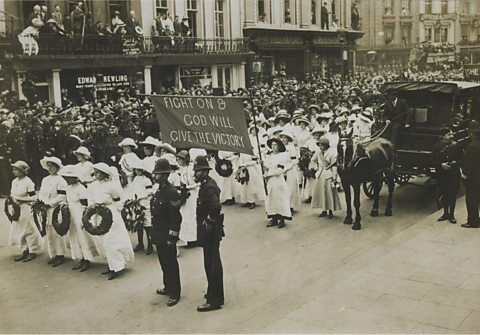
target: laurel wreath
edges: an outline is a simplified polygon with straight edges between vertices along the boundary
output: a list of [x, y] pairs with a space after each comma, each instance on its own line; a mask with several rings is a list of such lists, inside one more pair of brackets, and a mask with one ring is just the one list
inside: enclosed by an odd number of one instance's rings
[[232, 175], [233, 171], [233, 165], [231, 161], [224, 159], [220, 159], [216, 161], [215, 169], [218, 174], [222, 177], [228, 177]]
[[67, 233], [69, 229], [71, 220], [71, 214], [68, 205], [62, 204], [58, 206], [53, 210], [52, 219], [52, 223], [53, 227], [57, 233], [57, 234], [61, 236], [65, 236]]
[[131, 232], [135, 232], [142, 229], [146, 219], [145, 212], [146, 208], [139, 203], [141, 202], [137, 199], [129, 200], [125, 201], [124, 205], [121, 211], [121, 214], [125, 224], [127, 230]]
[[249, 172], [247, 167], [242, 167], [238, 169], [235, 176], [235, 180], [242, 185], [247, 184], [249, 181], [250, 175], [249, 177]]
[[300, 157], [297, 165], [303, 174], [305, 178], [312, 178], [315, 176], [316, 170], [311, 168], [310, 167], [310, 163], [312, 158], [314, 154], [314, 152], [306, 148], [301, 148], [300, 151]]
[[177, 187], [177, 191], [179, 192], [180, 198], [180, 206], [183, 206], [191, 195], [191, 192], [186, 188], [186, 184], [182, 183], [181, 183], [180, 187]]
[[[83, 214], [82, 221], [83, 227], [86, 231], [92, 235], [103, 235], [107, 233], [110, 229], [113, 222], [113, 218], [112, 213], [110, 209], [102, 205], [92, 205], [86, 208]], [[91, 219], [93, 215], [98, 215], [102, 220], [96, 225], [93, 224]]]
[[36, 202], [32, 204], [31, 209], [32, 207], [32, 212], [35, 224], [42, 237], [46, 235], [47, 213], [48, 206], [42, 201], [41, 200], [37, 200]]
[[21, 209], [19, 204], [10, 196], [5, 200], [4, 206], [4, 210], [7, 217], [11, 223], [14, 221], [18, 221], [20, 216], [20, 213]]

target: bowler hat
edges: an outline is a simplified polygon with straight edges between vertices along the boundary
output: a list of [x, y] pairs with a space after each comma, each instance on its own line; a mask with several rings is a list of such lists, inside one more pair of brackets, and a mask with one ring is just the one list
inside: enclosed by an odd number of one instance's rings
[[194, 163], [193, 168], [194, 171], [203, 170], [211, 170], [211, 169], [208, 163], [206, 156], [197, 156], [195, 159]]
[[153, 174], [171, 173], [171, 168], [170, 164], [167, 159], [163, 158], [161, 158], [156, 161], [154, 171], [153, 169]]

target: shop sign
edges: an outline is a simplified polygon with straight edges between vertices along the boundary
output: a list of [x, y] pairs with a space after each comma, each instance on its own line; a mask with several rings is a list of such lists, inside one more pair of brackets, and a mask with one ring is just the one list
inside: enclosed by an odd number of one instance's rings
[[423, 21], [428, 21], [447, 20], [456, 20], [457, 16], [457, 14], [455, 13], [451, 13], [447, 14], [420, 14], [420, 20]]
[[455, 62], [455, 53], [451, 52], [452, 53], [444, 53], [432, 54], [428, 54], [426, 63], [451, 62]]
[[116, 89], [114, 88], [129, 86], [130, 84], [128, 75], [120, 74], [122, 75], [105, 75], [101, 75], [91, 76], [81, 76], [77, 77], [76, 82], [76, 89], [89, 88], [94, 88], [98, 91], [108, 91]]
[[137, 37], [122, 37], [122, 50], [124, 55], [136, 55], [141, 53], [141, 39]]
[[469, 65], [464, 65], [464, 72], [465, 78], [466, 80], [479, 81], [480, 79], [480, 64], [467, 64]]

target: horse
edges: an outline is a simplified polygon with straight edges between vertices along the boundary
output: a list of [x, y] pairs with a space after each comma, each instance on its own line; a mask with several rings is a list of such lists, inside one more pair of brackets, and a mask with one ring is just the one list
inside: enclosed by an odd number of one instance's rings
[[[371, 141], [365, 145], [353, 141], [349, 138], [347, 139], [341, 139], [338, 145], [337, 168], [345, 194], [346, 206], [346, 217], [343, 223], [348, 225], [352, 224], [352, 230], [361, 230], [360, 199], [360, 191], [362, 183], [367, 181], [371, 181], [373, 185], [373, 192], [374, 202], [370, 215], [374, 217], [378, 216], [379, 199], [379, 195], [384, 178], [388, 187], [388, 197], [385, 212], [385, 216], [392, 216], [392, 199], [395, 183], [394, 178], [395, 174], [394, 170], [395, 162], [395, 147], [393, 143], [386, 139], [382, 138], [378, 138]], [[351, 204], [352, 196], [351, 189], [353, 189], [353, 202], [356, 212], [355, 221], [352, 220], [352, 209]]]

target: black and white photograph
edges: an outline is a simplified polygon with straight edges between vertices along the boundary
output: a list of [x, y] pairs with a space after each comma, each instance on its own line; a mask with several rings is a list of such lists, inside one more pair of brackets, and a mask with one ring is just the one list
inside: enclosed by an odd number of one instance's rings
[[0, 0], [0, 334], [480, 334], [480, 0]]

